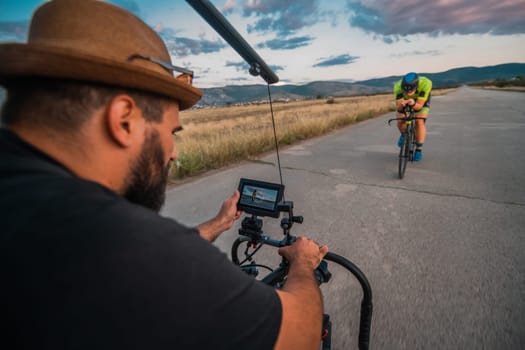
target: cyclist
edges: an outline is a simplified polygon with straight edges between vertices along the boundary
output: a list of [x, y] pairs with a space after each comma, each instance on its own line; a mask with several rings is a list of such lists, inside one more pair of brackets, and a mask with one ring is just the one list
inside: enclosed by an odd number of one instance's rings
[[[398, 113], [398, 118], [404, 117], [403, 108], [407, 105], [412, 106], [418, 118], [425, 118], [424, 120], [420, 119], [416, 121], [416, 151], [414, 155], [414, 160], [419, 162], [422, 158], [422, 149], [426, 136], [426, 130], [425, 123], [430, 109], [430, 105], [432, 85], [432, 81], [426, 77], [420, 76], [415, 72], [411, 72], [406, 74], [403, 78], [394, 85], [394, 95], [396, 102], [396, 106]], [[403, 133], [406, 128], [406, 123], [399, 119], [397, 125], [401, 135], [398, 141], [398, 146], [401, 147], [403, 143]]]
[[[7, 88], [7, 98], [2, 109], [0, 135], [0, 294], [3, 348], [44, 349], [319, 349], [323, 313], [321, 293], [313, 272], [329, 249], [301, 236], [293, 245], [278, 249], [289, 262], [289, 278], [281, 291], [253, 279], [231, 263], [210, 241], [232, 226], [241, 213], [237, 210], [238, 190], [226, 200], [215, 218], [191, 229], [157, 213], [163, 202], [170, 162], [176, 159], [172, 132], [181, 131], [179, 110], [191, 108], [203, 93], [192, 85], [191, 72], [172, 65], [168, 49], [158, 34], [138, 18], [121, 8], [103, 1], [54, 0], [45, 2], [32, 16], [28, 43], [0, 44], [0, 83]], [[172, 73], [183, 70], [179, 78]]]

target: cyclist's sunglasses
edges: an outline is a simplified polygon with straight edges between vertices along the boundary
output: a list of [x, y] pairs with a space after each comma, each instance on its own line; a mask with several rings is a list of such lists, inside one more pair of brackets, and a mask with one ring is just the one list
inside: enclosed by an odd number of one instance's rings
[[127, 60], [131, 61], [135, 59], [141, 59], [149, 61], [155, 63], [159, 65], [170, 73], [173, 74], [175, 71], [181, 73], [180, 75], [174, 76], [176, 80], [183, 82], [191, 86], [193, 79], [194, 75], [193, 71], [181, 67], [175, 66], [171, 64], [157, 59], [152, 57], [146, 56], [139, 54], [134, 54], [129, 56]]
[[406, 93], [414, 91], [418, 88], [417, 87], [410, 85], [403, 85], [402, 87], [403, 89]]

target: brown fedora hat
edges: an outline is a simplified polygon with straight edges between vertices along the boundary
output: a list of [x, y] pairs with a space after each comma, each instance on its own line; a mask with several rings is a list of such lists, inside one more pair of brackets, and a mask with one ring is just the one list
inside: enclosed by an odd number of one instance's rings
[[191, 79], [177, 79], [170, 69], [180, 70], [173, 66], [167, 49], [160, 36], [139, 18], [119, 7], [98, 0], [53, 0], [42, 5], [34, 14], [32, 19], [27, 43], [14, 43], [0, 44], [0, 83], [23, 77], [38, 77], [61, 78], [100, 83], [129, 88], [134, 88], [170, 97], [178, 101], [180, 110], [189, 108], [197, 102], [203, 94], [200, 90], [191, 86]]

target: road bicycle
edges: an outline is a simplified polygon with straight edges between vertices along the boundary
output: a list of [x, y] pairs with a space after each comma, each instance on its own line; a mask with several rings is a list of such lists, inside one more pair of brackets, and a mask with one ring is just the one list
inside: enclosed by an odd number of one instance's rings
[[416, 147], [415, 132], [415, 120], [421, 119], [424, 120], [426, 118], [416, 117], [414, 109], [410, 106], [406, 105], [403, 110], [405, 117], [399, 118], [393, 118], [388, 120], [388, 126], [394, 120], [398, 121], [401, 120], [405, 122], [406, 126], [405, 131], [402, 133], [403, 137], [403, 142], [400, 148], [399, 154], [398, 165], [398, 174], [400, 179], [403, 179], [408, 161], [413, 161]]
[[[283, 287], [286, 282], [288, 271], [288, 262], [283, 258], [278, 267], [274, 268], [267, 265], [257, 263], [254, 259], [254, 255], [265, 245], [278, 248], [292, 244], [297, 238], [291, 234], [291, 229], [294, 223], [303, 223], [303, 217], [293, 215], [293, 201], [282, 201], [285, 186], [248, 179], [241, 179], [239, 190], [241, 194], [238, 207], [242, 210], [251, 215], [244, 218], [238, 231], [239, 235], [233, 243], [231, 249], [232, 262], [254, 278], [258, 277], [262, 269], [269, 271], [260, 281], [278, 289]], [[315, 274], [318, 284], [327, 283], [331, 280], [332, 275], [328, 269], [328, 261], [340, 265], [355, 276], [363, 289], [363, 298], [361, 303], [359, 333], [358, 338], [358, 347], [362, 350], [368, 349], [370, 336], [373, 306], [372, 301], [372, 291], [369, 283], [364, 273], [353, 263], [344, 257], [329, 251], [316, 270]], [[285, 213], [279, 225], [283, 231], [284, 238], [280, 240], [273, 239], [262, 231], [263, 222], [260, 216], [279, 217], [281, 213]], [[331, 349], [332, 329], [332, 323], [328, 314], [323, 314], [322, 349], [327, 350]], [[257, 199], [253, 199], [252, 193], [256, 190], [262, 196]], [[244, 245], [244, 258], [239, 259], [239, 250]]]

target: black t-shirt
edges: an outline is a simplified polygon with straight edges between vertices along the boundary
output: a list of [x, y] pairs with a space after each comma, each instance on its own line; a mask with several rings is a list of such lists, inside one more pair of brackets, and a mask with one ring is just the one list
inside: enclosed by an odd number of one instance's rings
[[281, 322], [281, 303], [275, 290], [254, 280], [232, 264], [222, 252], [199, 236], [197, 232], [140, 206], [131, 203], [101, 185], [80, 179], [50, 158], [5, 129], [0, 129], [0, 268], [2, 279], [0, 286], [4, 335], [0, 343], [11, 342], [17, 348], [58, 349], [271, 349], [275, 343]]

